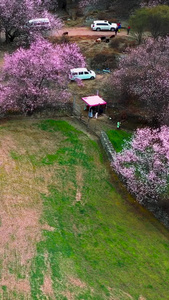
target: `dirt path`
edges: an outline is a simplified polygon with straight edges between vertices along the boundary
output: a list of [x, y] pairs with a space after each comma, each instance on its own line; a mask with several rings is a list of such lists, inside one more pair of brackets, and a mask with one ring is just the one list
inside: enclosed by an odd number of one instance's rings
[[[68, 35], [71, 36], [109, 36], [114, 35], [114, 32], [110, 31], [94, 31], [92, 30], [88, 27], [63, 27], [61, 30], [55, 31], [52, 32], [52, 35], [59, 36], [61, 36], [64, 32], [68, 32]], [[121, 30], [121, 32], [117, 34], [120, 36], [125, 36], [127, 35], [126, 30]]]

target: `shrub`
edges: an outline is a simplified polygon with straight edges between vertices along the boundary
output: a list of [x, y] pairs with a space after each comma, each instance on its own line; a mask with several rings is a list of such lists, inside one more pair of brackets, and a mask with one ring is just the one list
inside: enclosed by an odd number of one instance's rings
[[117, 66], [117, 57], [114, 53], [114, 55], [111, 54], [101, 53], [100, 54], [96, 54], [94, 58], [91, 61], [91, 68], [96, 69], [104, 69], [108, 68], [111, 69], [115, 69]]

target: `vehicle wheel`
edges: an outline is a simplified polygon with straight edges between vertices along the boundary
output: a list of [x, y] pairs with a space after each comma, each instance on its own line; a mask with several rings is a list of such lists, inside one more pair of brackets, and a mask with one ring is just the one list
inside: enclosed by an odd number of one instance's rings
[[92, 81], [94, 78], [94, 76], [92, 76], [91, 79]]
[[100, 31], [102, 29], [98, 28], [97, 27], [96, 31]]
[[111, 31], [115, 31], [115, 28], [111, 28]]

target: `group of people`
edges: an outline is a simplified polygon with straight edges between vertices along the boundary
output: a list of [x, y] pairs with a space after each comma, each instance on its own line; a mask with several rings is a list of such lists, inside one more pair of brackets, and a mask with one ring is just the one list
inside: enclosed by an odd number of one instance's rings
[[99, 109], [95, 107], [91, 109], [89, 109], [88, 116], [89, 118], [93, 118], [93, 117], [97, 119], [99, 115], [102, 115], [104, 111], [102, 107], [99, 108]]
[[117, 23], [117, 29], [116, 27], [114, 31], [115, 33], [116, 36], [118, 31], [119, 33], [121, 29], [121, 23]]
[[[120, 33], [122, 26], [121, 28], [121, 23], [117, 23], [117, 28], [114, 30], [115, 34], [116, 36], [119, 31]], [[127, 28], [127, 34], [128, 36], [131, 28], [129, 25]]]

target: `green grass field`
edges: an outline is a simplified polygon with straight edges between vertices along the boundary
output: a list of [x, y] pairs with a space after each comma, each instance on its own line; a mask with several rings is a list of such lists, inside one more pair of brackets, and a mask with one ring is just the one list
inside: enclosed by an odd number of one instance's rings
[[30, 120], [21, 121], [4, 121], [0, 128], [0, 158], [1, 201], [0, 218], [0, 300], [40, 300], [61, 300], [89, 300], [115, 300], [144, 299], [161, 300], [169, 299], [168, 287], [169, 271], [169, 236], [167, 230], [149, 214], [145, 214], [144, 211], [135, 208], [127, 201], [128, 195], [124, 188], [121, 188], [117, 178], [113, 179], [105, 162], [105, 158], [97, 143], [65, 121], [48, 120], [44, 121]]
[[112, 129], [114, 130], [107, 130], [106, 132], [113, 146], [116, 151], [116, 152], [120, 152], [123, 148], [123, 146], [125, 142], [130, 140], [132, 136], [132, 133], [127, 132], [123, 130], [116, 130]]

